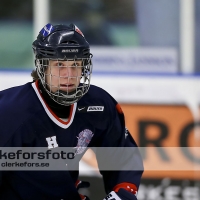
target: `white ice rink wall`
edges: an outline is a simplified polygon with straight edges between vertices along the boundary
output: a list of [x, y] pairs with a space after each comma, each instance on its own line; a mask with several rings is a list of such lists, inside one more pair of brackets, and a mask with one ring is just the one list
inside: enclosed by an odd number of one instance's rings
[[[91, 84], [96, 85], [104, 89], [110, 93], [116, 100], [122, 103], [152, 104], [161, 104], [176, 105], [185, 104], [189, 106], [194, 114], [195, 112], [195, 107], [197, 111], [200, 103], [200, 76], [195, 76], [189, 75], [185, 76], [171, 75], [173, 76], [167, 75], [121, 75], [117, 74], [109, 75], [99, 75], [95, 73], [92, 77]], [[30, 74], [30, 71], [0, 71], [0, 90], [19, 85], [32, 81]]]

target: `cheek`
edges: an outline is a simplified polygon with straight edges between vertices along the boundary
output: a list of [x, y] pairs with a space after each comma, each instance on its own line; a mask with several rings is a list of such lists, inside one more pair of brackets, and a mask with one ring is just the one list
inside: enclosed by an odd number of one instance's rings
[[56, 75], [53, 69], [47, 68], [46, 72], [45, 73], [45, 80], [47, 84], [53, 84], [51, 83], [55, 82], [55, 76], [56, 78], [55, 74]]
[[79, 68], [78, 71], [78, 76], [81, 76], [82, 72], [82, 68]]
[[72, 76], [74, 76], [74, 77], [79, 79], [80, 78], [81, 78], [82, 73], [82, 69], [80, 68], [76, 69], [75, 68], [72, 72]]

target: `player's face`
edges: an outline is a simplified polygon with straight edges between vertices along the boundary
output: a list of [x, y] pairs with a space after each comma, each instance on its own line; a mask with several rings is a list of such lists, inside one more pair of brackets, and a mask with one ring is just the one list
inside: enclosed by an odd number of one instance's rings
[[71, 92], [75, 90], [78, 86], [80, 82], [82, 71], [82, 61], [76, 61], [50, 60], [49, 63], [49, 65], [46, 71], [46, 82], [50, 90], [55, 93], [56, 91], [61, 90], [67, 92]]

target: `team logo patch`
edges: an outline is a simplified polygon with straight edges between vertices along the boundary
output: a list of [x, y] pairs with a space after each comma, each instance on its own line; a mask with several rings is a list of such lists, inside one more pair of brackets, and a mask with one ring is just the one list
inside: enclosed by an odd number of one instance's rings
[[58, 146], [56, 139], [56, 136], [53, 136], [51, 137], [46, 138], [46, 140], [48, 144], [48, 149], [59, 147]]
[[103, 111], [104, 110], [104, 106], [89, 106], [87, 110], [88, 112], [93, 111]]
[[80, 107], [79, 106], [78, 111], [82, 111], [86, 108], [84, 107]]
[[41, 31], [40, 32], [44, 37], [48, 36], [51, 32], [52, 34], [52, 32], [54, 29], [53, 28], [53, 24], [52, 26], [49, 22], [49, 24], [45, 25]]
[[94, 134], [88, 129], [86, 129], [84, 130], [79, 133], [78, 140], [77, 146], [74, 148], [76, 149], [75, 154], [76, 156], [76, 154], [80, 154], [84, 152], [91, 140]]

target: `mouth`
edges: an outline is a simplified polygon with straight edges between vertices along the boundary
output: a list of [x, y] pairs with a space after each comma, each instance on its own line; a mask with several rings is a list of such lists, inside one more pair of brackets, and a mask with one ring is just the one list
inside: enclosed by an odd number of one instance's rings
[[76, 89], [75, 84], [60, 84], [60, 89], [70, 91], [75, 89], [75, 87]]

